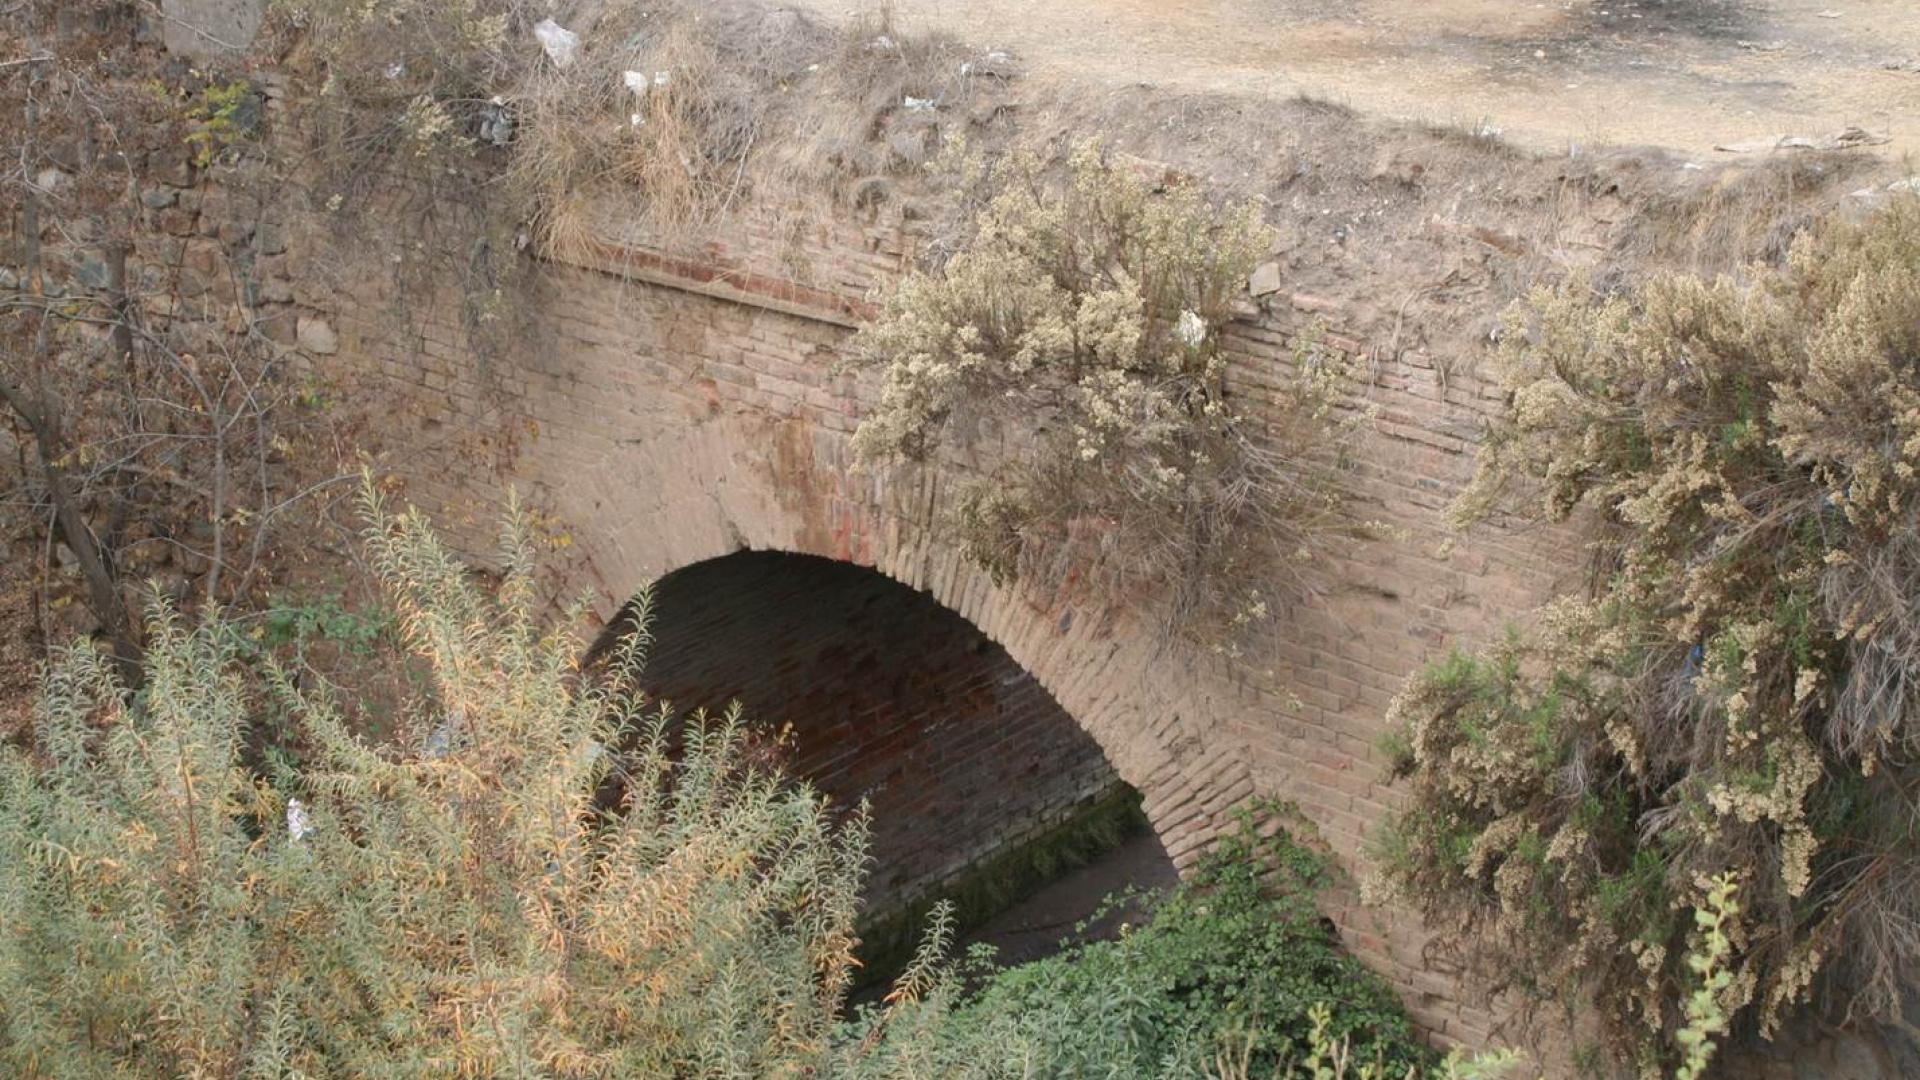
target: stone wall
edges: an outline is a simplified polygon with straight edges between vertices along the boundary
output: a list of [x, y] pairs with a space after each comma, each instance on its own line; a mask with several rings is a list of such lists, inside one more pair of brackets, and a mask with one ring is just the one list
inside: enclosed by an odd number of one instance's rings
[[268, 0], [161, 0], [162, 34], [167, 51], [200, 60], [233, 60], [243, 56], [254, 41], [265, 15]]

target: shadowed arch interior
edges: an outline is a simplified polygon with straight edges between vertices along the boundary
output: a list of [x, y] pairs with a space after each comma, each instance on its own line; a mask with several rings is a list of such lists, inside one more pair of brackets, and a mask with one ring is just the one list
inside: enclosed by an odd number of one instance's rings
[[[1016, 872], [1008, 856], [1056, 840], [1076, 825], [1125, 805], [1125, 820], [1138, 821], [1138, 796], [1119, 779], [1097, 743], [1005, 649], [935, 599], [868, 568], [809, 555], [744, 550], [693, 564], [662, 577], [654, 586], [654, 644], [643, 680], [649, 693], [685, 712], [701, 707], [714, 712], [737, 700], [756, 729], [778, 735], [792, 769], [844, 807], [866, 800], [872, 811], [870, 911], [897, 910], [953, 889], [973, 870], [1029, 878], [997, 892], [1002, 902], [1035, 883], [1031, 866]], [[975, 904], [974, 918], [992, 914], [988, 904]]]

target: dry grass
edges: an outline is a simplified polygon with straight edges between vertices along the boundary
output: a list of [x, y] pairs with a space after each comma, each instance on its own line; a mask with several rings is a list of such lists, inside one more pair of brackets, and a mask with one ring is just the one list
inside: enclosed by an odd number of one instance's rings
[[817, 210], [851, 202], [875, 180], [910, 173], [937, 152], [944, 131], [981, 95], [996, 93], [1009, 69], [1007, 57], [970, 51], [944, 37], [902, 34], [883, 7], [837, 26], [747, 0], [685, 0], [587, 5], [559, 18], [579, 43], [570, 63], [559, 66], [538, 46], [534, 27], [552, 12], [531, 0], [309, 0], [289, 7], [274, 37], [320, 88], [321, 109], [311, 113], [320, 188], [353, 203], [392, 204], [396, 189], [420, 190], [440, 214], [478, 213], [555, 256], [582, 254], [614, 222], [666, 247], [691, 242], [718, 220], [747, 204]]
[[[793, 11], [770, 11], [749, 3], [673, 2], [610, 10], [580, 28], [580, 58], [564, 70], [543, 61], [526, 74], [511, 101], [518, 132], [509, 167], [509, 181], [532, 207], [537, 236], [556, 255], [590, 239], [595, 206], [610, 199], [657, 242], [684, 239], [746, 202], [844, 201], [861, 179], [908, 169], [933, 152], [937, 111], [966, 102], [979, 80], [967, 66], [970, 54], [944, 38], [901, 36], [883, 11], [834, 30]], [[629, 73], [635, 73], [644, 90], [629, 89]]]
[[1633, 229], [1622, 250], [1643, 268], [1648, 264], [1710, 276], [1736, 272], [1755, 259], [1776, 265], [1784, 260], [1796, 236], [1813, 224], [1831, 204], [1834, 190], [1882, 167], [1871, 155], [1838, 151], [1777, 156], [1750, 167], [1726, 170], [1697, 185], [1678, 189], [1652, 182], [1653, 177], [1609, 177], [1614, 193], [1633, 197], [1638, 209]]

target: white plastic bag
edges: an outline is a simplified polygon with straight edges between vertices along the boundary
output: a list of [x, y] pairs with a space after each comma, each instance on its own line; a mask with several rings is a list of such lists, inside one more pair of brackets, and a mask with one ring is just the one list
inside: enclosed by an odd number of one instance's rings
[[542, 21], [534, 27], [534, 33], [548, 56], [558, 68], [566, 68], [574, 62], [579, 44], [578, 36], [549, 18]]

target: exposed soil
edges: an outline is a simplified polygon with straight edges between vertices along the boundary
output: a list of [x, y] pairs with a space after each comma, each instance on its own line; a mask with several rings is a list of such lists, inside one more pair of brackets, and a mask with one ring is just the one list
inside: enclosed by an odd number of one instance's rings
[[[890, 0], [901, 29], [948, 31], [982, 47], [1007, 48], [1031, 62], [1036, 71], [1115, 87], [1145, 84], [1178, 91], [1328, 99], [1370, 115], [1498, 130], [1510, 141], [1539, 150], [1563, 150], [1570, 144], [1656, 146], [1706, 158], [1731, 156], [1714, 147], [1788, 135], [1826, 137], [1853, 124], [1887, 136], [1889, 154], [1920, 150], [1920, 18], [1910, 0], [1181, 0]], [[834, 17], [849, 13], [851, 0], [791, 0], [797, 6]]]

